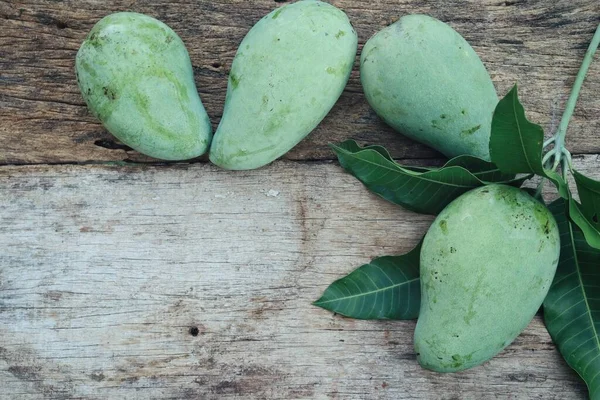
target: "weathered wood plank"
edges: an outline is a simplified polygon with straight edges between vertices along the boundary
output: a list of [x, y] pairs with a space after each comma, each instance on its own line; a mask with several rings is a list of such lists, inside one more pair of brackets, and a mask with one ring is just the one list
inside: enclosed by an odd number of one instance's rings
[[[0, 164], [83, 162], [87, 161], [148, 160], [117, 143], [87, 111], [77, 89], [73, 69], [75, 54], [81, 42], [94, 23], [106, 14], [121, 10], [131, 10], [150, 14], [170, 24], [182, 37], [190, 51], [200, 92], [214, 125], [218, 124], [222, 110], [229, 68], [238, 44], [248, 30], [259, 18], [283, 2], [268, 0], [185, 0], [174, 2], [158, 0], [91, 0], [69, 1], [42, 0], [0, 1], [0, 140], [3, 150], [0, 154]], [[333, 4], [347, 11], [360, 36], [361, 46], [372, 34], [406, 13], [428, 13], [451, 24], [471, 42], [486, 64], [501, 94], [505, 93], [514, 82], [519, 82], [526, 107], [531, 117], [553, 133], [586, 47], [600, 18], [600, 3], [596, 0], [572, 0], [550, 1], [534, 0], [504, 1], [496, 0], [446, 1], [404, 0], [388, 1], [334, 0]], [[425, 158], [438, 156], [432, 150], [412, 142], [386, 128], [366, 103], [359, 82], [358, 71], [356, 67], [350, 83], [337, 106], [317, 130], [286, 157], [295, 160], [326, 159], [333, 158], [325, 144], [351, 138], [367, 143], [385, 144], [397, 158]], [[596, 117], [600, 111], [600, 63], [595, 62], [592, 67], [570, 129], [568, 144], [573, 153], [600, 153], [600, 121]]]
[[[412, 345], [413, 322], [356, 321], [338, 317], [310, 305], [331, 282], [372, 257], [408, 251], [426, 230], [432, 218], [397, 208], [368, 193], [356, 180], [332, 163], [279, 162], [260, 171], [229, 173], [204, 164], [164, 167], [34, 166], [0, 168], [0, 387], [1, 399], [79, 398], [83, 399], [252, 398], [513, 399], [586, 399], [585, 386], [559, 356], [538, 316], [509, 349], [483, 366], [457, 374], [434, 374], [418, 367]], [[576, 157], [575, 164], [584, 172], [599, 178], [598, 156]]]

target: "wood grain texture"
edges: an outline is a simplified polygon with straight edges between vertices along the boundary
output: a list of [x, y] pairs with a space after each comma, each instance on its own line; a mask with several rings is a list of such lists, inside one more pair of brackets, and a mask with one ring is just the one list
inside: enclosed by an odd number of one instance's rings
[[[238, 44], [253, 24], [265, 14], [285, 2], [268, 0], [182, 0], [174, 2], [161, 0], [2, 0], [0, 7], [0, 164], [61, 163], [131, 160], [151, 161], [116, 142], [88, 112], [78, 91], [74, 75], [74, 56], [87, 33], [100, 18], [115, 11], [131, 10], [150, 14], [172, 26], [189, 48], [200, 93], [215, 128], [222, 112], [229, 68]], [[410, 13], [428, 13], [452, 25], [472, 44], [488, 68], [500, 94], [504, 94], [515, 82], [519, 82], [524, 103], [531, 118], [540, 123], [551, 133], [555, 131], [566, 99], [586, 48], [600, 19], [600, 3], [596, 0], [522, 0], [512, 1], [490, 0], [453, 1], [398, 0], [390, 1], [333, 0], [334, 4], [347, 12], [360, 37], [360, 48], [371, 35], [403, 15]], [[339, 102], [319, 128], [285, 157], [295, 160], [332, 159], [327, 143], [353, 138], [363, 143], [387, 145], [396, 158], [424, 158], [439, 157], [437, 153], [394, 132], [383, 124], [366, 103], [360, 84], [357, 63], [348, 87]], [[600, 63], [596, 62], [591, 69], [569, 131], [568, 146], [574, 154], [600, 152], [600, 119]]]
[[[473, 370], [444, 376], [420, 369], [412, 347], [413, 322], [383, 322], [346, 320], [310, 305], [329, 284], [375, 256], [405, 252], [418, 242], [432, 219], [397, 208], [372, 195], [336, 165], [319, 161], [334, 158], [325, 144], [353, 138], [364, 144], [384, 144], [396, 158], [440, 163], [439, 154], [390, 131], [367, 105], [359, 81], [358, 62], [343, 97], [318, 129], [291, 152], [281, 161], [258, 171], [230, 173], [203, 163], [168, 165], [58, 165], [12, 166], [8, 164], [55, 164], [153, 161], [116, 142], [88, 112], [76, 86], [73, 68], [76, 51], [95, 21], [112, 12], [129, 10], [149, 14], [171, 25], [188, 46], [194, 67], [197, 85], [215, 128], [221, 116], [229, 68], [239, 42], [258, 19], [286, 1], [255, 0], [0, 0], [0, 345], [0, 399], [225, 399], [229, 398], [532, 399], [585, 399], [586, 387], [560, 357], [539, 317], [500, 356]], [[585, 50], [600, 17], [598, 0], [443, 1], [407, 0], [384, 1], [336, 0], [331, 2], [347, 12], [359, 34], [361, 46], [375, 32], [407, 13], [427, 13], [449, 23], [470, 41], [486, 65], [501, 95], [518, 81], [528, 115], [553, 133]], [[568, 134], [568, 146], [575, 155], [575, 164], [585, 173], [599, 179], [600, 125], [600, 62], [592, 65]]]
[[[277, 162], [263, 170], [239, 173], [226, 172], [204, 164], [169, 166], [7, 166], [0, 168], [0, 387], [0, 399], [116, 399], [337, 398], [376, 399], [586, 399], [585, 386], [560, 357], [539, 317], [500, 355], [478, 368], [455, 374], [436, 374], [419, 368], [412, 346], [413, 321], [393, 322], [359, 321], [342, 318], [310, 305], [330, 283], [375, 256], [405, 252], [416, 244], [433, 218], [402, 210], [369, 193], [358, 181], [331, 163]], [[598, 156], [575, 157], [576, 167], [598, 179]]]

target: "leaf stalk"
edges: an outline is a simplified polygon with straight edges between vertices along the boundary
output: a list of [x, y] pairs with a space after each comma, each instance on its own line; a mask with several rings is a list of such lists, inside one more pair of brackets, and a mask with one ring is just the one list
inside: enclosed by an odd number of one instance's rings
[[566, 172], [567, 168], [571, 169], [571, 154], [565, 147], [565, 140], [568, 126], [574, 111], [581, 89], [594, 55], [600, 43], [600, 24], [599, 24], [587, 50], [579, 71], [577, 75], [563, 114], [559, 127], [555, 135], [544, 143], [544, 149], [553, 144], [553, 149], [546, 154], [543, 160], [543, 165], [552, 164], [551, 169], [555, 171], [560, 164], [562, 170], [563, 176]]

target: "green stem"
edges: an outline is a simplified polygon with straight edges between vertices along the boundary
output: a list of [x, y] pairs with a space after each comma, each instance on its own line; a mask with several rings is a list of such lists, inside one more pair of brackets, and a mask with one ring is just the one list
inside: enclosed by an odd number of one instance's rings
[[542, 194], [546, 178], [542, 177], [541, 180], [538, 185], [534, 197], [535, 198], [539, 200], [543, 199], [542, 198]]
[[561, 157], [563, 153], [566, 134], [568, 126], [576, 105], [579, 94], [594, 55], [600, 43], [600, 24], [599, 24], [588, 48], [579, 71], [576, 78], [564, 112], [557, 132], [555, 136], [554, 147], [556, 150], [555, 167], [561, 161]]

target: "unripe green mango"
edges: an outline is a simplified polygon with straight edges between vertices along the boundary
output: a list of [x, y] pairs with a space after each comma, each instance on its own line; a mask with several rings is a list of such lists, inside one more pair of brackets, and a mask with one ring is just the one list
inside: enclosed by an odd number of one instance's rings
[[217, 130], [211, 147], [210, 158], [213, 163], [226, 169], [241, 170], [260, 168], [286, 153], [310, 133], [328, 113], [341, 94], [350, 76], [357, 50], [357, 36], [345, 13], [330, 4], [314, 0], [304, 0], [280, 7], [264, 17], [250, 30], [240, 45], [231, 67], [223, 117]]
[[80, 89], [89, 109], [103, 124], [105, 128], [125, 144], [146, 155], [165, 160], [182, 160], [197, 157], [206, 152], [211, 141], [212, 129], [208, 116], [198, 94], [194, 80], [191, 61], [184, 44], [177, 34], [165, 24], [151, 17], [135, 13], [124, 12], [106, 16], [95, 25], [83, 43], [76, 57], [76, 70]]
[[417, 141], [429, 145], [449, 157], [466, 154], [489, 160], [489, 141], [492, 118], [498, 99], [494, 86], [483, 64], [468, 42], [449, 26], [438, 20], [425, 15], [408, 15], [374, 35], [365, 45], [361, 55], [361, 80], [367, 100], [379, 116], [394, 129]]
[[555, 219], [545, 206], [520, 189], [503, 185], [489, 185], [470, 191], [449, 204], [439, 215], [425, 236], [421, 252], [421, 308], [415, 332], [415, 350], [420, 364], [425, 368], [440, 372], [455, 372], [476, 366], [490, 359], [511, 343], [527, 326], [541, 305], [549, 289], [556, 271], [560, 249], [559, 233]]

